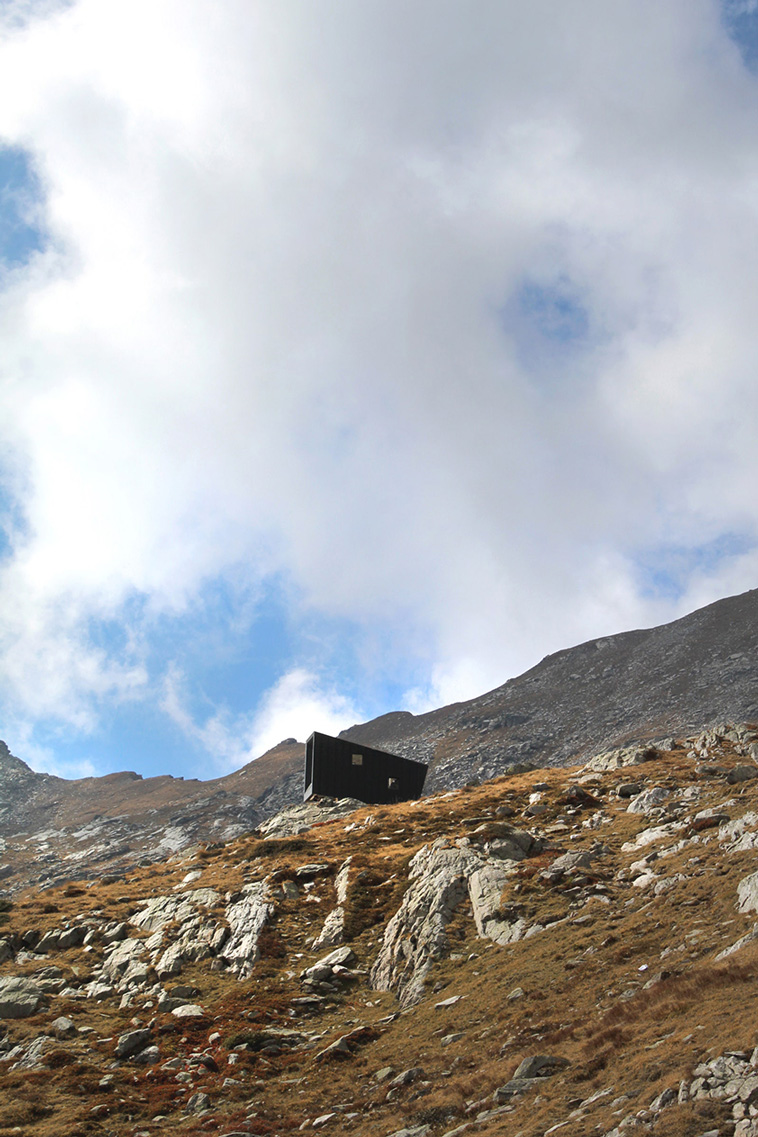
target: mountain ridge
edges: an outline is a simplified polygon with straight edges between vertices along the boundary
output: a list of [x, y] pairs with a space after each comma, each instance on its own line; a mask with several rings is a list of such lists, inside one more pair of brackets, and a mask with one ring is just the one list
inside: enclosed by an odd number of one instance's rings
[[692, 732], [722, 720], [745, 721], [758, 718], [758, 589], [725, 598], [667, 624], [600, 637], [549, 655], [523, 674], [478, 697], [416, 716], [397, 712], [347, 729], [342, 736], [429, 762], [428, 790], [460, 785], [473, 778], [485, 780], [523, 762], [541, 766], [559, 765], [646, 737]]
[[[342, 736], [429, 763], [425, 794], [489, 780], [516, 768], [561, 766], [585, 760], [594, 754], [640, 740], [690, 734], [725, 721], [758, 721], [758, 589], [718, 601], [668, 624], [601, 637], [552, 653], [521, 675], [480, 696], [417, 715], [397, 710], [343, 731]], [[269, 817], [302, 799], [303, 745], [289, 739], [229, 775], [204, 781], [161, 775], [147, 779], [128, 771], [71, 781], [33, 771], [4, 746], [0, 750], [0, 836], [8, 845], [0, 871], [11, 887], [34, 878], [41, 882], [116, 871], [133, 862], [155, 859], [199, 841], [226, 840], [255, 828]], [[36, 878], [19, 838], [39, 839]]]

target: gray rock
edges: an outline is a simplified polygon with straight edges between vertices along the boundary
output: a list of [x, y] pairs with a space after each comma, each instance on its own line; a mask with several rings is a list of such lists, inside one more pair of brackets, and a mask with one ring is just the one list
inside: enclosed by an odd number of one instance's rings
[[650, 747], [636, 747], [618, 748], [604, 752], [590, 759], [583, 768], [585, 771], [600, 772], [617, 769], [627, 766], [643, 764], [655, 756]]
[[7, 977], [0, 980], [0, 1019], [12, 1019], [30, 1017], [43, 1007], [44, 993], [36, 983], [29, 979], [21, 977]]
[[261, 932], [274, 910], [268, 885], [265, 881], [245, 885], [239, 896], [227, 906], [226, 915], [230, 930], [230, 935], [223, 947], [222, 956], [232, 971], [242, 979], [249, 976], [260, 955], [258, 943]]
[[36, 1038], [23, 1050], [23, 1052], [11, 1068], [15, 1070], [22, 1070], [35, 1069], [41, 1066], [45, 1053], [53, 1046], [53, 1041], [49, 1038], [43, 1035]]
[[136, 1054], [147, 1046], [151, 1038], [151, 1032], [149, 1028], [143, 1028], [124, 1033], [119, 1038], [115, 1049], [116, 1057], [124, 1059]]
[[300, 866], [295, 869], [295, 875], [297, 879], [310, 880], [320, 876], [328, 875], [331, 870], [329, 864], [320, 862], [318, 863], [311, 863]]
[[501, 899], [505, 888], [512, 874], [505, 865], [489, 863], [469, 875], [468, 888], [475, 924], [479, 935], [488, 938], [501, 945], [505, 945], [516, 942], [525, 936], [528, 925], [518, 909], [502, 910]]
[[547, 1055], [537, 1055], [523, 1059], [513, 1076], [513, 1080], [532, 1079], [539, 1077], [548, 1077], [569, 1066], [569, 1061], [562, 1057]]
[[330, 911], [325, 920], [320, 933], [313, 944], [314, 950], [318, 950], [341, 943], [344, 934], [345, 910], [343, 906], [339, 905]]
[[349, 874], [352, 857], [348, 856], [341, 866], [335, 879], [335, 888], [337, 905], [327, 916], [321, 931], [313, 945], [315, 951], [341, 943], [344, 934], [345, 908], [349, 879]]
[[758, 872], [754, 872], [740, 881], [737, 888], [738, 902], [738, 911], [743, 912], [758, 911]]
[[4, 939], [0, 939], [0, 964], [13, 958], [13, 951], [8, 941]]
[[332, 1058], [342, 1058], [351, 1056], [352, 1052], [346, 1037], [342, 1036], [323, 1050], [316, 1054], [315, 1061], [321, 1061], [328, 1060]]
[[158, 1010], [165, 1013], [172, 1012], [176, 1009], [186, 1005], [188, 1001], [187, 999], [163, 995], [158, 999], [157, 1008]]
[[739, 1098], [743, 1105], [755, 1105], [758, 1100], [758, 1076], [753, 1074], [745, 1078], [742, 1082], [738, 1091]]
[[514, 1078], [505, 1084], [495, 1090], [492, 1096], [492, 1100], [499, 1105], [509, 1102], [513, 1097], [520, 1096], [530, 1090], [542, 1080], [539, 1078]]
[[80, 925], [64, 929], [58, 933], [58, 946], [59, 950], [66, 950], [72, 947], [81, 945], [86, 935], [86, 928]]
[[337, 966], [349, 967], [357, 961], [353, 950], [347, 946], [343, 946], [337, 948], [319, 960], [314, 966], [314, 968], [321, 968], [325, 967], [331, 969]]
[[185, 1113], [200, 1113], [210, 1108], [211, 1104], [211, 1099], [206, 1093], [198, 1092], [191, 1095], [186, 1104], [185, 1109]]
[[541, 878], [554, 882], [561, 879], [568, 873], [579, 872], [590, 868], [597, 854], [588, 850], [577, 850], [568, 852], [559, 856], [540, 874]]
[[520, 909], [513, 907], [504, 909], [501, 903], [504, 890], [517, 865], [526, 855], [540, 851], [544, 845], [529, 834], [502, 823], [502, 834], [479, 849], [464, 837], [453, 845], [443, 838], [421, 848], [409, 863], [409, 884], [400, 907], [386, 927], [380, 952], [371, 970], [371, 983], [375, 990], [396, 990], [401, 1006], [407, 1007], [423, 996], [426, 978], [433, 961], [444, 955], [449, 947], [445, 929], [457, 907], [468, 893], [478, 933], [500, 944], [512, 943], [540, 927], [528, 929]]
[[660, 1111], [678, 1100], [678, 1088], [668, 1087], [661, 1092], [650, 1104], [649, 1109], [654, 1112]]
[[126, 939], [128, 934], [127, 926], [125, 922], [119, 922], [109, 928], [103, 933], [102, 940], [103, 944], [106, 945]]
[[410, 1084], [425, 1076], [425, 1072], [423, 1068], [419, 1067], [413, 1067], [405, 1070], [392, 1079], [389, 1084], [391, 1088], [399, 1088]]
[[144, 1065], [152, 1065], [159, 1061], [160, 1055], [159, 1047], [156, 1045], [152, 1045], [146, 1047], [133, 1056], [133, 1062]]
[[758, 778], [758, 768], [754, 765], [738, 765], [731, 770], [727, 775], [726, 781], [730, 784], [736, 784]]
[[201, 1005], [189, 1003], [185, 1003], [173, 1009], [170, 1013], [177, 1018], [195, 1018], [202, 1017], [205, 1013]]
[[316, 823], [345, 817], [356, 810], [365, 808], [365, 803], [349, 798], [342, 799], [321, 798], [290, 805], [260, 825], [259, 832], [265, 837], [277, 837], [292, 836], [306, 831]]
[[716, 963], [723, 960], [741, 949], [741, 948], [758, 939], [758, 924], [755, 924], [752, 930], [741, 937], [734, 943], [717, 954], [715, 958]]
[[520, 861], [530, 854], [538, 851], [542, 843], [526, 830], [515, 828], [509, 825], [500, 825], [499, 830], [499, 835], [485, 845], [485, 852], [488, 856], [511, 861]]
[[641, 813], [646, 814], [663, 806], [670, 795], [670, 791], [663, 787], [655, 786], [641, 792], [634, 797], [628, 807], [627, 812], [634, 813]]
[[52, 930], [43, 935], [37, 945], [37, 950], [41, 953], [46, 953], [52, 951], [58, 950], [60, 933], [59, 930]]
[[77, 1029], [75, 1023], [69, 1018], [62, 1016], [53, 1021], [51, 1025], [51, 1030], [59, 1037], [71, 1037], [77, 1035]]
[[167, 993], [170, 997], [183, 999], [187, 1001], [197, 996], [201, 993], [199, 988], [186, 984], [175, 984], [169, 988]]
[[94, 981], [86, 986], [85, 991], [86, 997], [100, 1001], [112, 997], [115, 993], [115, 989], [112, 985], [98, 981]]
[[448, 946], [445, 929], [455, 910], [468, 893], [467, 878], [482, 865], [482, 858], [467, 848], [450, 847], [445, 840], [437, 840], [430, 846], [424, 846], [412, 859], [409, 866], [409, 886], [405, 893], [400, 907], [386, 927], [381, 949], [371, 971], [371, 985], [378, 990], [395, 990], [402, 1006], [408, 1006], [422, 997], [425, 979], [433, 961], [443, 955]]
[[114, 945], [108, 952], [103, 964], [104, 978], [114, 985], [120, 983], [131, 964], [145, 954], [145, 946], [144, 941], [134, 938], [127, 938]]
[[172, 896], [160, 896], [149, 899], [141, 911], [131, 917], [130, 924], [149, 932], [158, 931], [173, 923], [185, 923], [198, 917], [198, 907], [211, 908], [218, 903], [220, 896], [215, 890], [208, 888], [200, 888]]

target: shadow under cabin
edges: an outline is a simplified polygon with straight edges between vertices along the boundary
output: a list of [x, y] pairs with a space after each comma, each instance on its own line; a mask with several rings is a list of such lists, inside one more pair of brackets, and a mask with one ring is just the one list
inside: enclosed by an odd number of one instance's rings
[[304, 802], [317, 795], [338, 798], [351, 797], [368, 804], [389, 804], [419, 798], [422, 793], [428, 766], [424, 763], [379, 750], [345, 739], [314, 732], [306, 742], [305, 755]]

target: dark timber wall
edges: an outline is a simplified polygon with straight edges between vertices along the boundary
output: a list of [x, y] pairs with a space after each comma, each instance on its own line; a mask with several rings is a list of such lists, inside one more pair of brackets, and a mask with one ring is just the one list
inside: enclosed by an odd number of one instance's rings
[[427, 769], [425, 764], [371, 748], [359, 743], [314, 732], [306, 742], [304, 801], [316, 794], [338, 798], [351, 797], [370, 804], [386, 804], [418, 798], [422, 792]]

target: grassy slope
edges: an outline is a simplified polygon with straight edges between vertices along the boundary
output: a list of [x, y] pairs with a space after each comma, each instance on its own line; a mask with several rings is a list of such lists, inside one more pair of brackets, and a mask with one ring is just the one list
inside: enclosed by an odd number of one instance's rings
[[[580, 772], [565, 769], [540, 771], [397, 807], [366, 808], [349, 819], [316, 827], [301, 838], [260, 842], [254, 836], [131, 874], [114, 884], [64, 887], [19, 897], [5, 930], [48, 929], [94, 909], [108, 918], [127, 918], [143, 897], [171, 892], [191, 866], [204, 870], [199, 884], [225, 891], [274, 872], [284, 880], [306, 861], [327, 861], [336, 869], [350, 853], [359, 877], [350, 897], [349, 926], [359, 965], [367, 968], [376, 956], [384, 924], [401, 900], [409, 856], [434, 837], [472, 836], [481, 825], [497, 824], [497, 808], [507, 803], [521, 815], [535, 783], [547, 783], [548, 812], [527, 825], [568, 849], [585, 848], [600, 838], [610, 849], [590, 875], [591, 899], [538, 877], [556, 851], [522, 862], [511, 896], [534, 918], [557, 921], [540, 934], [505, 948], [478, 939], [465, 902], [449, 927], [451, 955], [434, 966], [427, 999], [400, 1015], [393, 994], [373, 992], [365, 980], [315, 1014], [292, 1014], [291, 998], [305, 994], [297, 973], [316, 958], [307, 947], [333, 902], [332, 877], [324, 877], [296, 900], [282, 900], [262, 942], [263, 956], [250, 980], [240, 982], [200, 962], [185, 968], [178, 982], [196, 984], [207, 1017], [187, 1023], [145, 1005], [118, 1010], [118, 998], [102, 1003], [54, 998], [45, 1014], [5, 1024], [14, 1041], [39, 1036], [62, 1013], [93, 1033], [51, 1045], [39, 1070], [10, 1071], [0, 1062], [0, 1134], [26, 1135], [244, 1132], [283, 1135], [298, 1132], [303, 1123], [342, 1107], [323, 1130], [382, 1137], [405, 1125], [430, 1123], [434, 1134], [446, 1132], [491, 1106], [490, 1095], [528, 1054], [549, 1053], [567, 1058], [570, 1066], [501, 1116], [473, 1127], [471, 1133], [540, 1136], [561, 1121], [572, 1137], [603, 1133], [627, 1113], [644, 1108], [660, 1090], [688, 1078], [699, 1059], [758, 1044], [758, 947], [749, 946], [719, 965], [713, 957], [752, 926], [753, 919], [736, 913], [736, 883], [756, 868], [756, 851], [728, 854], [712, 831], [665, 862], [665, 875], [683, 872], [688, 881], [656, 898], [615, 875], [649, 850], [622, 852], [621, 847], [651, 822], [627, 811], [612, 789], [631, 778], [679, 789], [697, 783], [702, 795], [691, 811], [728, 801], [731, 818], [758, 807], [758, 783], [728, 787], [720, 777], [698, 776], [681, 747], [640, 768], [605, 773], [591, 786], [612, 821], [595, 830], [582, 825], [587, 813], [568, 818], [559, 799]], [[118, 1034], [152, 1021], [162, 1060], [207, 1048], [211, 1032], [222, 1036], [210, 1049], [220, 1071], [201, 1068], [191, 1085], [176, 1084], [174, 1072], [126, 1064], [109, 1071]], [[317, 1047], [269, 1057], [247, 1050], [229, 1067], [230, 1047], [276, 1024], [321, 1032]], [[719, 1124], [719, 1104], [672, 1106], [653, 1132], [685, 1137]], [[323, 1063], [315, 1057], [327, 1043], [362, 1025], [372, 1028], [350, 1058]], [[425, 1078], [391, 1096], [372, 1077], [383, 1066], [424, 1068]], [[84, 977], [94, 955], [79, 948], [49, 956], [49, 963]], [[197, 1089], [211, 1095], [212, 1112], [195, 1120], [182, 1112], [186, 1097]], [[23, 974], [40, 965], [8, 962], [1, 974]], [[435, 1002], [456, 994], [463, 998], [451, 1008], [435, 1009]], [[114, 1087], [106, 1092], [97, 1085], [105, 1073], [113, 1073]], [[598, 1091], [609, 1091], [590, 1105], [580, 1105]], [[727, 767], [736, 760], [728, 750], [721, 759]], [[462, 1037], [443, 1046], [444, 1036], [461, 1033]], [[229, 1075], [239, 1084], [221, 1087]]]

